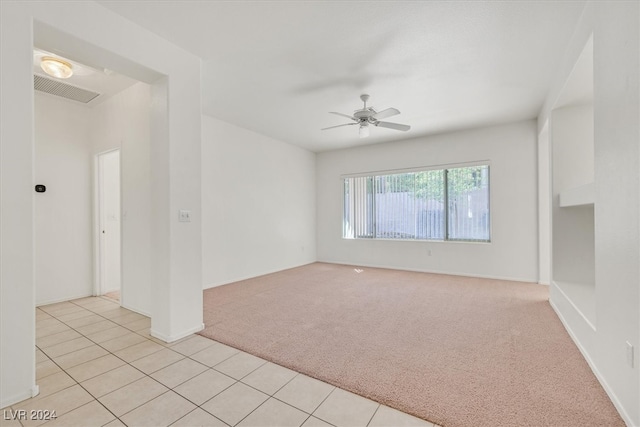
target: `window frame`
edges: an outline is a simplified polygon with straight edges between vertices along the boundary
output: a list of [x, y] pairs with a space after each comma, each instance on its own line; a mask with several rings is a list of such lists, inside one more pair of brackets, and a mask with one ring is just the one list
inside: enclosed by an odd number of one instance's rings
[[[491, 197], [492, 199], [491, 182], [491, 162], [487, 160], [469, 162], [435, 165], [407, 168], [354, 173], [340, 175], [342, 202], [342, 230], [341, 237], [345, 240], [366, 240], [419, 242], [434, 243], [455, 243], [478, 244], [492, 244], [493, 219]], [[376, 177], [407, 173], [415, 173], [431, 171], [432, 170], [442, 170], [444, 177], [443, 183], [444, 205], [444, 209], [443, 213], [444, 219], [444, 239], [397, 238], [383, 237], [375, 237], [375, 233], [370, 237], [346, 237], [346, 231], [345, 214], [347, 210], [346, 204], [347, 200], [346, 193], [347, 179], [352, 178], [373, 177], [374, 182]], [[448, 170], [451, 169], [473, 167], [476, 166], [487, 166], [487, 210], [489, 215], [488, 228], [488, 239], [471, 239], [449, 238], [449, 202], [448, 179]], [[353, 191], [350, 187], [349, 192]], [[375, 216], [375, 210], [372, 215]]]

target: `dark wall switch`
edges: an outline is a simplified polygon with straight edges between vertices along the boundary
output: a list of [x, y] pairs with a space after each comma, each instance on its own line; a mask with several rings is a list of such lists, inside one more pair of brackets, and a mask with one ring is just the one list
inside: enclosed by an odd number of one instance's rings
[[45, 192], [46, 190], [46, 186], [44, 185], [36, 185], [35, 187], [35, 191], [41, 193]]

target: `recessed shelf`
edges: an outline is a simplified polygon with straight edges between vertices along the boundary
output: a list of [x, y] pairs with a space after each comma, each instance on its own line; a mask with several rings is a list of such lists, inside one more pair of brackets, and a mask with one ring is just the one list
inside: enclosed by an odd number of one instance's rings
[[565, 207], [591, 205], [595, 204], [595, 192], [594, 183], [589, 183], [584, 185], [566, 190], [559, 194], [559, 207]]

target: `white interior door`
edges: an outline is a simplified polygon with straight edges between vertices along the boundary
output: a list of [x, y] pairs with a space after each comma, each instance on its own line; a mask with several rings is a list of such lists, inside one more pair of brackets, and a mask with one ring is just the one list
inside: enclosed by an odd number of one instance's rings
[[100, 294], [121, 290], [121, 259], [120, 188], [120, 154], [119, 149], [98, 155], [99, 203], [99, 211], [100, 265]]

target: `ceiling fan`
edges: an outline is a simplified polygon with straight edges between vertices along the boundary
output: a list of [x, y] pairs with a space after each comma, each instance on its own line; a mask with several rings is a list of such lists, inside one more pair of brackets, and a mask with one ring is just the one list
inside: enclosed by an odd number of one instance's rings
[[325, 130], [344, 126], [359, 125], [359, 137], [362, 138], [369, 136], [369, 131], [370, 125], [388, 128], [403, 131], [408, 131], [411, 127], [407, 125], [381, 121], [379, 120], [399, 114], [400, 114], [400, 111], [394, 108], [388, 108], [379, 112], [371, 107], [367, 107], [367, 102], [370, 97], [366, 94], [362, 94], [360, 97], [364, 104], [363, 108], [355, 111], [353, 116], [336, 112], [331, 112], [329, 113], [349, 118], [355, 122], [328, 127], [320, 130]]

